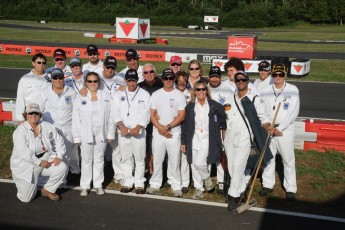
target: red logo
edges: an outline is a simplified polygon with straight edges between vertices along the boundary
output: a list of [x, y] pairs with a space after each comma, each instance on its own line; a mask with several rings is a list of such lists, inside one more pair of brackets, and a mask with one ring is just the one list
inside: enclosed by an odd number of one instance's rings
[[245, 69], [247, 71], [250, 69], [253, 64], [248, 62], [249, 63], [244, 63]]
[[220, 68], [224, 65], [224, 63], [219, 61], [214, 63], [214, 64]]
[[141, 25], [140, 23], [141, 32], [142, 30], [142, 34], [145, 38], [146, 31], [148, 26], [147, 22], [146, 25], [144, 21]]
[[299, 65], [294, 65], [294, 67], [297, 73], [299, 73], [303, 67], [303, 65], [301, 65], [297, 64]]
[[119, 22], [120, 25], [122, 29], [126, 35], [127, 37], [131, 31], [136, 23], [132, 23], [127, 20], [124, 22]]

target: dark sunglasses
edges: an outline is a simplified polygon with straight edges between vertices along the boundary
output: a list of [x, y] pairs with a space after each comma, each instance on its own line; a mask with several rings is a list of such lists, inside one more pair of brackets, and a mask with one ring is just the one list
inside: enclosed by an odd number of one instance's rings
[[39, 115], [41, 114], [37, 112], [32, 112], [27, 114], [32, 115], [40, 116]]
[[62, 80], [64, 79], [64, 76], [53, 76], [52, 79], [55, 80], [59, 80], [57, 79]]
[[45, 60], [44, 62], [37, 61], [39, 62], [35, 62], [40, 65], [43, 64], [41, 65], [46, 65], [46, 64]]
[[189, 68], [189, 70], [193, 71], [194, 70], [200, 70], [200, 68]]
[[110, 70], [109, 69], [115, 70], [115, 67], [111, 66], [107, 66], [106, 69]]
[[181, 66], [183, 64], [173, 63], [172, 62], [171, 66]]
[[196, 88], [195, 91], [206, 91], [207, 88]]
[[137, 80], [133, 79], [128, 79], [127, 82], [137, 82]]
[[56, 58], [55, 61], [64, 61], [65, 59], [60, 58]]
[[285, 77], [285, 74], [281, 73], [279, 74], [275, 73], [271, 75], [275, 78], [276, 77], [281, 77], [281, 78]]
[[87, 80], [87, 83], [98, 83], [98, 80]]
[[152, 73], [156, 72], [153, 70], [149, 70], [151, 71], [143, 71], [144, 74]]
[[237, 78], [236, 77], [235, 82], [246, 82], [249, 80], [246, 78]]
[[99, 54], [97, 53], [89, 53], [88, 56], [97, 56]]
[[169, 80], [173, 81], [174, 79], [174, 77], [166, 77], [162, 80], [170, 81]]

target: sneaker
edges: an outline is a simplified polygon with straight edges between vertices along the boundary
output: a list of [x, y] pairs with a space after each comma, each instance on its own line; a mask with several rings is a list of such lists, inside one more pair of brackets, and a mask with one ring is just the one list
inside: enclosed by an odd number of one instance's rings
[[88, 194], [88, 190], [86, 189], [82, 189], [80, 193], [80, 196], [86, 197]]
[[162, 186], [162, 188], [170, 188], [171, 186], [171, 184], [167, 182], [165, 182]]
[[160, 190], [156, 188], [150, 186], [150, 187], [147, 188], [146, 191], [147, 194], [154, 194], [158, 191]]
[[203, 180], [205, 188], [206, 191], [208, 192], [214, 189], [214, 185], [212, 181], [211, 177], [206, 178], [208, 179]]
[[121, 185], [124, 181], [124, 179], [122, 178], [114, 178], [114, 183], [116, 184], [120, 184]]
[[264, 187], [262, 187], [261, 192], [260, 190], [259, 195], [263, 196], [267, 196], [269, 194], [273, 192], [273, 189], [268, 188]]
[[296, 194], [292, 192], [287, 192], [286, 195], [286, 199], [289, 201], [295, 201], [296, 199]]
[[188, 193], [189, 190], [188, 187], [183, 187], [182, 189], [182, 193]]
[[102, 188], [96, 188], [96, 191], [97, 195], [104, 195], [105, 193], [104, 189]]
[[202, 199], [204, 196], [204, 192], [200, 190], [196, 189], [196, 190], [192, 198], [196, 200]]
[[125, 186], [121, 187], [121, 188], [120, 192], [123, 193], [129, 193], [130, 192], [130, 188]]
[[180, 190], [173, 190], [173, 193], [175, 197], [182, 197], [182, 191]]
[[136, 194], [145, 194], [145, 192], [144, 188], [140, 187], [139, 187], [137, 188], [136, 189]]
[[41, 190], [41, 195], [49, 198], [50, 200], [55, 201], [59, 201], [61, 198], [61, 196], [55, 193], [52, 193], [48, 191], [43, 187]]

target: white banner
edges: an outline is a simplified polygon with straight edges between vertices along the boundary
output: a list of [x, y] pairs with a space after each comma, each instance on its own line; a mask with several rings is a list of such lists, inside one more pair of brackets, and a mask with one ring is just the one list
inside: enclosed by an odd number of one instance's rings
[[150, 37], [150, 20], [148, 19], [139, 19], [139, 39], [149, 39]]
[[139, 39], [138, 22], [139, 19], [137, 18], [121, 18], [117, 17], [116, 20], [116, 37], [118, 38], [122, 38]]
[[298, 75], [302, 76], [308, 74], [310, 71], [310, 58], [308, 61], [304, 62], [296, 62], [292, 61], [291, 64], [290, 74], [293, 75]]
[[204, 16], [204, 22], [213, 23], [218, 23], [219, 16]]

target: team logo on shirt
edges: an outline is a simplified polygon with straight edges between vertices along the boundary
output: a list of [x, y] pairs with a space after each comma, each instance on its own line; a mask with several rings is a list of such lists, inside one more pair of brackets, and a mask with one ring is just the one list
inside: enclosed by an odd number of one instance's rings
[[284, 103], [283, 106], [283, 110], [288, 110], [289, 106], [289, 103]]
[[120, 100], [123, 101], [125, 101], [126, 97], [125, 99], [125, 96], [121, 96]]
[[223, 105], [225, 101], [225, 97], [219, 97], [219, 103], [221, 103]]
[[71, 96], [65, 96], [65, 102], [67, 105], [72, 104], [72, 101]]
[[170, 99], [170, 103], [169, 103], [171, 108], [173, 108], [175, 105], [175, 99]]
[[81, 103], [82, 105], [86, 105], [87, 103], [84, 99]]

